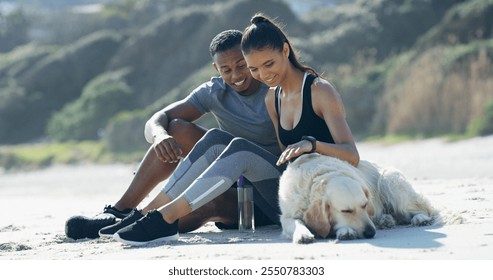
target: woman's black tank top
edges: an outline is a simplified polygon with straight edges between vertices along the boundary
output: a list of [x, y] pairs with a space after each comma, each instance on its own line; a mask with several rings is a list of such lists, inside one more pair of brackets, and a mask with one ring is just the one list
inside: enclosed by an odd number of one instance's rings
[[279, 99], [280, 87], [278, 86], [275, 91], [275, 106], [278, 118], [278, 128], [279, 138], [282, 144], [286, 146], [299, 142], [303, 136], [314, 136], [317, 140], [328, 143], [335, 143], [329, 129], [326, 124], [324, 119], [320, 118], [314, 111], [312, 106], [311, 85], [316, 76], [312, 74], [305, 74], [302, 92], [302, 112], [300, 122], [291, 130], [287, 130], [283, 129], [280, 123], [280, 104]]

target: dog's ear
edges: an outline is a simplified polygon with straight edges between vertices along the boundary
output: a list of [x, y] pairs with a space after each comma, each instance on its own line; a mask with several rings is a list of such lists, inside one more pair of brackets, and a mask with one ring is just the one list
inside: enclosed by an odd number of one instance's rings
[[329, 235], [330, 231], [330, 227], [329, 208], [330, 206], [326, 203], [324, 203], [322, 199], [318, 199], [312, 201], [308, 209], [304, 214], [304, 220], [308, 228], [323, 238], [325, 238]]
[[371, 199], [369, 190], [365, 187], [364, 189], [364, 193], [366, 197], [368, 200], [366, 208], [366, 210], [369, 216], [374, 216], [375, 214], [375, 209]]

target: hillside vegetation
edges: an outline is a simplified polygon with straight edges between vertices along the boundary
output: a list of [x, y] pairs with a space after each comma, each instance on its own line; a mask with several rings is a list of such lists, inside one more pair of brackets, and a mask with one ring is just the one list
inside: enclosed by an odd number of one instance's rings
[[[43, 17], [24, 6], [14, 14], [0, 15], [11, 28], [16, 28], [19, 38], [12, 39], [12, 32], [0, 32], [0, 41], [10, 40], [0, 48], [0, 144], [11, 145], [42, 140], [52, 142], [81, 141], [102, 141], [107, 151], [132, 151], [145, 149], [147, 145], [143, 137], [143, 124], [153, 112], [186, 95], [197, 86], [216, 74], [211, 65], [208, 46], [213, 36], [225, 29], [244, 29], [254, 13], [261, 11], [275, 18], [283, 24], [304, 62], [318, 70], [338, 88], [346, 107], [348, 122], [358, 139], [378, 135], [436, 136], [445, 134], [484, 135], [493, 133], [493, 0], [382, 0], [334, 1], [335, 6], [318, 7], [309, 13], [299, 14], [284, 1], [272, 0], [227, 1], [215, 0], [144, 0], [105, 1], [100, 11], [85, 14], [63, 9], [53, 11], [50, 17]], [[26, 32], [30, 28], [45, 36], [29, 39]], [[215, 126], [210, 117], [200, 121], [207, 126]], [[65, 24], [55, 25], [55, 20], [63, 19]]]

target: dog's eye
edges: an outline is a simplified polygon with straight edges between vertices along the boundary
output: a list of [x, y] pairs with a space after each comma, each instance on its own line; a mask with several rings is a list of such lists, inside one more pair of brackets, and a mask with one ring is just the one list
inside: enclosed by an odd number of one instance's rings
[[354, 211], [350, 209], [346, 209], [348, 210], [341, 210], [342, 213], [346, 213], [350, 214]]
[[367, 203], [366, 203], [361, 207], [364, 209], [367, 207]]

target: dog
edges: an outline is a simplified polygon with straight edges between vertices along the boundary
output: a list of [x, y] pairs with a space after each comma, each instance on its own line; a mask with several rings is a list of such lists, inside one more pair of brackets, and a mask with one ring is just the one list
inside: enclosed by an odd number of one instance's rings
[[407, 224], [418, 226], [431, 224], [436, 219], [438, 214], [426, 198], [416, 192], [408, 181], [399, 170], [390, 168], [382, 168], [375, 164], [368, 161], [360, 160], [359, 165], [355, 167], [344, 161], [328, 156], [313, 153], [302, 155], [288, 165], [280, 178], [279, 184], [279, 204], [281, 212], [280, 219], [284, 236], [291, 239], [295, 243], [312, 243], [317, 236], [323, 238], [334, 237], [338, 240], [345, 240], [361, 238], [373, 238], [376, 232], [376, 228], [390, 228], [396, 225]]

